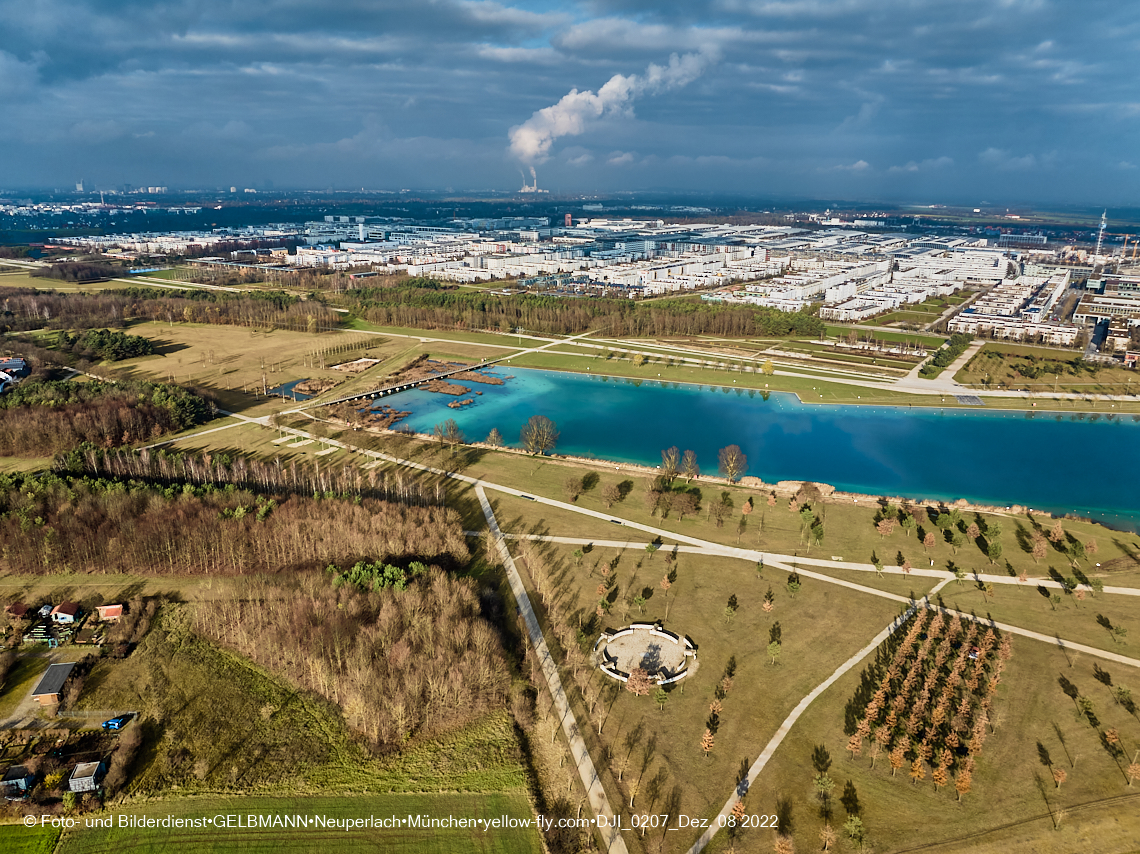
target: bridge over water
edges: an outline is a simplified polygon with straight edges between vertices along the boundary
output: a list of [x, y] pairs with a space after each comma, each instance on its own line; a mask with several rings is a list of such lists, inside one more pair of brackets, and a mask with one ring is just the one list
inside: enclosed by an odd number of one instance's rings
[[518, 353], [514, 353], [495, 358], [485, 359], [473, 364], [450, 369], [424, 377], [418, 379], [402, 381], [378, 388], [346, 396], [329, 401], [316, 401], [308, 402], [298, 410], [317, 406], [330, 406], [344, 403], [381, 398], [386, 396], [418, 387], [437, 380], [443, 380], [456, 375], [471, 372], [513, 358]]
[[591, 330], [581, 334], [565, 338], [558, 338], [539, 346], [520, 350], [497, 357], [484, 359], [477, 363], [450, 369], [415, 380], [402, 381], [378, 388], [345, 396], [331, 401], [315, 400], [289, 411], [296, 412], [315, 407], [329, 406], [357, 401], [377, 399], [421, 386], [433, 381], [442, 380], [455, 375], [474, 371], [521, 356], [542, 351], [560, 344], [567, 344], [592, 334], [595, 330]]

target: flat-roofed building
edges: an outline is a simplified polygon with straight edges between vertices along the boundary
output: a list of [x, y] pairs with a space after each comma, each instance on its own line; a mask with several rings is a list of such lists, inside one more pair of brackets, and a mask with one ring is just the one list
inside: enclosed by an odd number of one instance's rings
[[60, 703], [60, 695], [75, 665], [74, 663], [59, 663], [50, 665], [37, 686], [33, 691], [32, 697], [44, 706], [54, 705]]
[[1115, 318], [1140, 319], [1140, 294], [1133, 296], [1118, 292], [1117, 296], [1087, 294], [1083, 297], [1074, 312], [1073, 318], [1074, 322], [1090, 325], [1094, 325], [1104, 320], [1109, 320]]
[[77, 793], [96, 791], [104, 775], [105, 769], [104, 765], [101, 761], [76, 764], [67, 782], [69, 791]]

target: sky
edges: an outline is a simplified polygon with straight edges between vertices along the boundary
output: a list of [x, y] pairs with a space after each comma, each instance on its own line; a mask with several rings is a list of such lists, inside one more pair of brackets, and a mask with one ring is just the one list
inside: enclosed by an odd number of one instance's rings
[[927, 203], [1055, 203], [1136, 205], [1140, 198], [1140, 13], [1121, 0], [559, 0], [333, 0], [0, 0], [0, 187], [151, 185], [185, 188], [243, 187], [511, 191], [536, 172], [539, 187], [558, 193], [668, 191]]

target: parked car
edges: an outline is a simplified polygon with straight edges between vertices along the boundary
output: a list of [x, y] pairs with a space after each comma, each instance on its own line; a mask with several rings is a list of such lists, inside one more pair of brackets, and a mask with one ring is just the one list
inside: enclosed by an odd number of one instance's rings
[[123, 728], [131, 719], [131, 715], [125, 715], [108, 720], [102, 723], [102, 729], [105, 731], [117, 731]]

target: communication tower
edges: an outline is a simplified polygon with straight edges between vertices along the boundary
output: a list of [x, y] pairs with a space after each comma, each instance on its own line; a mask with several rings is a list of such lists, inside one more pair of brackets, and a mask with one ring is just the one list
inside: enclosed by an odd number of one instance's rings
[[1098, 237], [1095, 254], [1096, 259], [1100, 258], [1103, 240], [1106, 228], [1106, 215], [1107, 211], [1105, 210], [1102, 214], [1102, 218], [1099, 226]]

